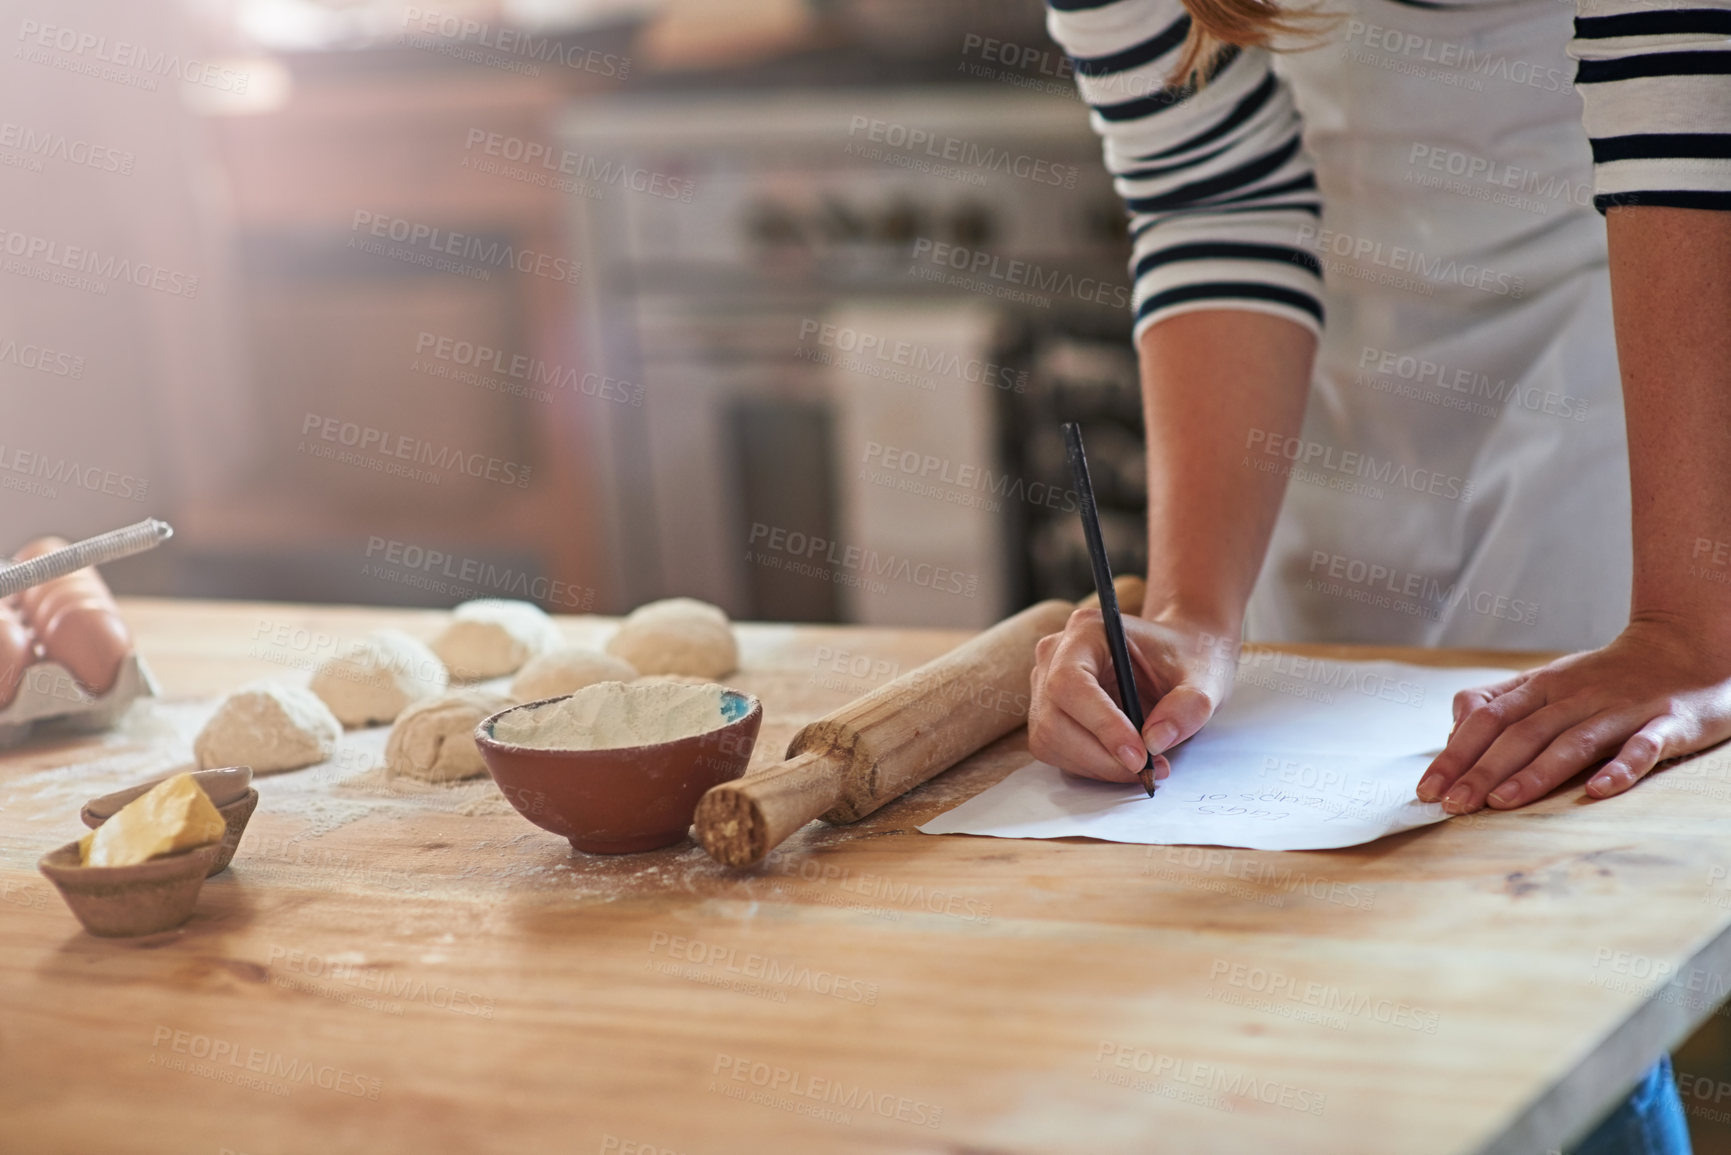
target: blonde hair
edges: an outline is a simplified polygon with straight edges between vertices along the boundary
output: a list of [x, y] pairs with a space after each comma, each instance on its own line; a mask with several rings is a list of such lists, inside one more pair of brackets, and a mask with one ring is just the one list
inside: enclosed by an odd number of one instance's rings
[[1192, 21], [1178, 61], [1167, 83], [1174, 86], [1201, 87], [1219, 64], [1222, 54], [1232, 47], [1269, 48], [1277, 36], [1294, 36], [1315, 41], [1339, 19], [1338, 15], [1313, 9], [1289, 12], [1272, 0], [1181, 0]]

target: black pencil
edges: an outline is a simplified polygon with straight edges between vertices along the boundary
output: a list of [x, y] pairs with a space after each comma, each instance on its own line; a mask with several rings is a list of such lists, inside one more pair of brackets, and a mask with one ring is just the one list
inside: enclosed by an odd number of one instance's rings
[[[1090, 557], [1094, 581], [1101, 605], [1108, 645], [1124, 712], [1140, 733], [1145, 718], [1139, 701], [1108, 559], [1103, 540], [1079, 427], [1076, 423], [1065, 423], [1063, 427], [1068, 457], [1079, 498], [1080, 512]], [[1156, 793], [1152, 753], [1137, 776], [1150, 798]]]

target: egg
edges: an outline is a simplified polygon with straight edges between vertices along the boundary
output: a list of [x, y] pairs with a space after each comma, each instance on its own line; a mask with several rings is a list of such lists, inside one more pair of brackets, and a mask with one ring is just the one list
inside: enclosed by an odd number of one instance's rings
[[113, 687], [124, 659], [134, 646], [129, 632], [118, 613], [108, 606], [78, 601], [61, 609], [39, 632], [47, 657], [64, 665], [81, 685], [95, 694], [103, 694]]
[[34, 658], [35, 642], [31, 633], [14, 611], [7, 607], [0, 611], [0, 710], [10, 705], [16, 695], [25, 673]]
[[65, 539], [55, 536], [45, 536], [33, 540], [17, 551], [13, 559], [17, 561], [27, 561], [46, 553], [65, 547], [70, 544]]
[[109, 597], [105, 586], [74, 575], [69, 575], [26, 590], [20, 596], [25, 617], [33, 622], [44, 623], [53, 613], [52, 607], [75, 597]]
[[105, 605], [112, 609], [116, 607], [111, 594], [94, 572], [85, 570], [36, 588], [41, 591], [29, 609], [29, 619], [39, 627], [43, 627], [62, 609], [73, 604], [88, 602]]
[[[17, 551], [13, 558], [14, 562], [24, 562], [70, 544], [61, 538], [50, 536], [35, 539]], [[50, 582], [43, 585], [32, 587], [19, 594], [20, 602], [26, 616], [34, 616], [37, 603], [54, 583]]]

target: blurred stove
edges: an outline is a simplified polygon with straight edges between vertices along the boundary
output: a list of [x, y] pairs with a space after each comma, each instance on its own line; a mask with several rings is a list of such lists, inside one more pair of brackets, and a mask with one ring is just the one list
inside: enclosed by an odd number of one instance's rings
[[1082, 428], [1103, 538], [1114, 574], [1145, 575], [1147, 562], [1147, 466], [1138, 367], [1128, 336], [1128, 318], [1101, 323], [1096, 319], [1071, 317], [1029, 324], [1024, 334], [1024, 344], [1006, 355], [1028, 366], [1030, 382], [1007, 419], [1004, 455], [1011, 470], [1039, 484], [1065, 493], [1065, 500], [1029, 507], [1017, 524], [1022, 598], [1029, 601], [1053, 597], [1078, 598], [1093, 590], [1091, 562], [1080, 524], [1061, 426], [1074, 421]]
[[635, 97], [575, 105], [560, 125], [564, 165], [590, 184], [573, 188], [573, 225], [585, 275], [579, 338], [590, 370], [629, 385], [642, 404], [613, 406], [589, 447], [610, 487], [604, 529], [616, 583], [633, 602], [677, 594], [706, 598], [745, 618], [969, 627], [993, 622], [1027, 594], [1025, 463], [1009, 437], [1024, 409], [1031, 333], [1076, 317], [1084, 329], [1129, 329], [1122, 210], [1099, 161], [1099, 145], [1077, 100], [1005, 88], [993, 91], [959, 89]]

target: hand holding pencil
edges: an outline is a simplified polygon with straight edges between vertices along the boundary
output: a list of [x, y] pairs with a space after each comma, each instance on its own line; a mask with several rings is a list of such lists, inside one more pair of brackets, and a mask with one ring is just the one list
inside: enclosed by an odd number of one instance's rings
[[[1236, 665], [1237, 640], [1217, 637], [1201, 625], [1161, 615], [1157, 620], [1125, 615], [1121, 620], [1132, 709], [1147, 709], [1140, 727], [1128, 717], [1107, 628], [1105, 607], [1077, 609], [1063, 633], [1043, 638], [1036, 652], [1029, 726], [1030, 751], [1034, 756], [1069, 773], [1110, 781], [1133, 782], [1148, 774], [1145, 788], [1171, 772], [1164, 753], [1196, 733], [1230, 693]], [[1085, 513], [1092, 507], [1091, 495], [1083, 490], [1084, 457], [1077, 487]], [[1110, 568], [1097, 569], [1096, 584], [1111, 592]]]

